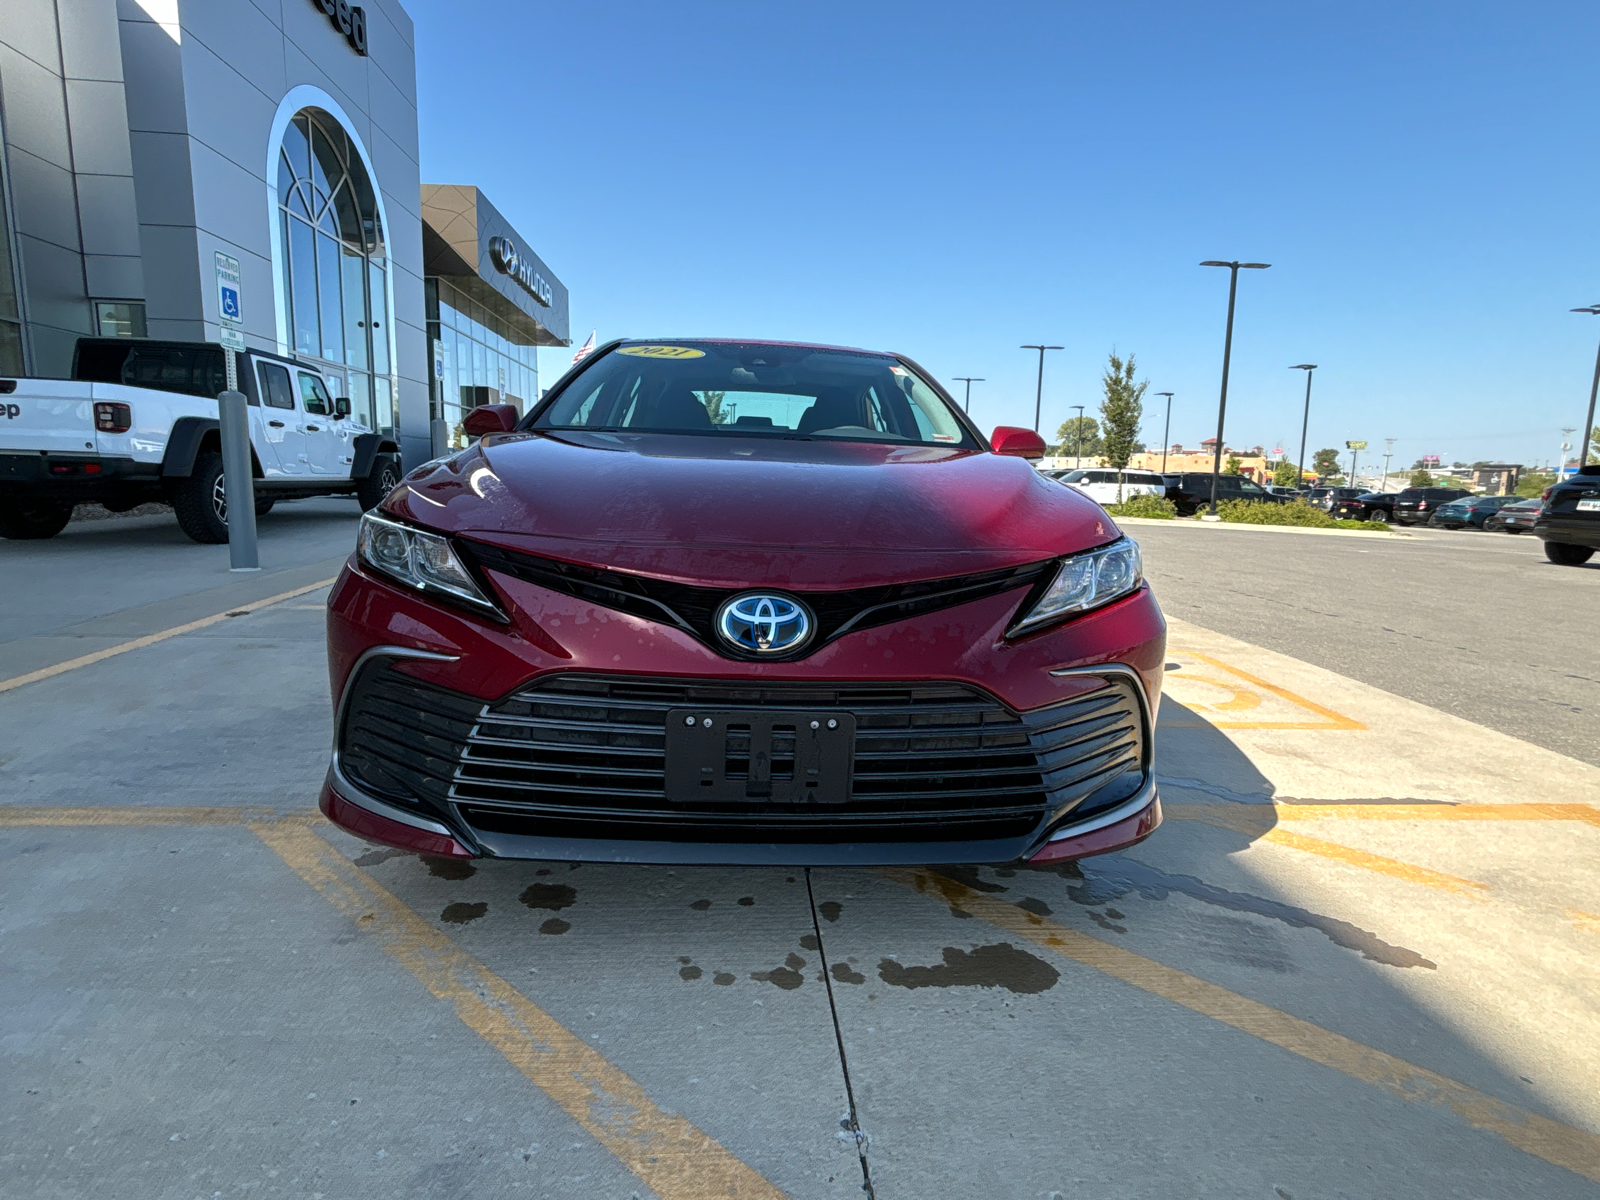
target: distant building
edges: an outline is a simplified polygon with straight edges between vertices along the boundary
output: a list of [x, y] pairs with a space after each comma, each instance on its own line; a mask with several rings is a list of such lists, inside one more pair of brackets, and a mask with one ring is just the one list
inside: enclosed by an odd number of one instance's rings
[[[1215, 439], [1208, 439], [1209, 446], [1198, 451], [1175, 445], [1166, 452], [1165, 472], [1170, 473], [1195, 472], [1211, 472], [1215, 466]], [[1225, 471], [1231, 455], [1239, 457], [1241, 474], [1259, 483], [1270, 481], [1274, 467], [1263, 454], [1234, 451], [1224, 448], [1221, 465]], [[1163, 454], [1160, 448], [1132, 455], [1128, 465], [1131, 470], [1163, 471]]]

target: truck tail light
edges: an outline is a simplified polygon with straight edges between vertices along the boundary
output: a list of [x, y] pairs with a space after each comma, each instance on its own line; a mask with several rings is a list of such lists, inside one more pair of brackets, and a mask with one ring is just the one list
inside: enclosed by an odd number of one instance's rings
[[94, 408], [95, 427], [97, 431], [111, 433], [125, 433], [131, 428], [131, 408], [127, 403], [111, 402], [95, 402]]

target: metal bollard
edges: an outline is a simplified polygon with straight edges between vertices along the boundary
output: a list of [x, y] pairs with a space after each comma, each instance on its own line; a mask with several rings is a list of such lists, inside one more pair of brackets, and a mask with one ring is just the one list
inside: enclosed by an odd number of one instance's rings
[[231, 390], [218, 394], [219, 429], [223, 459], [231, 572], [260, 570], [258, 552], [247, 400], [242, 392]]

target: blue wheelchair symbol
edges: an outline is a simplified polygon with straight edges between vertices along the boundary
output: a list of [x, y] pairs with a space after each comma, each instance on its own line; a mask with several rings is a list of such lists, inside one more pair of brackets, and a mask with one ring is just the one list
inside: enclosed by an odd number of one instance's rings
[[221, 316], [225, 319], [239, 321], [241, 311], [238, 290], [223, 285], [220, 289], [221, 303]]

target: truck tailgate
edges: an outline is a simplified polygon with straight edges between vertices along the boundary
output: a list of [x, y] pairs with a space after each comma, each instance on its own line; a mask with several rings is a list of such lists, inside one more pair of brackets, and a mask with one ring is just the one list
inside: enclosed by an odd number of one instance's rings
[[0, 396], [0, 451], [44, 451], [94, 453], [97, 448], [93, 416], [91, 385], [77, 381], [25, 378], [16, 380], [16, 391]]

